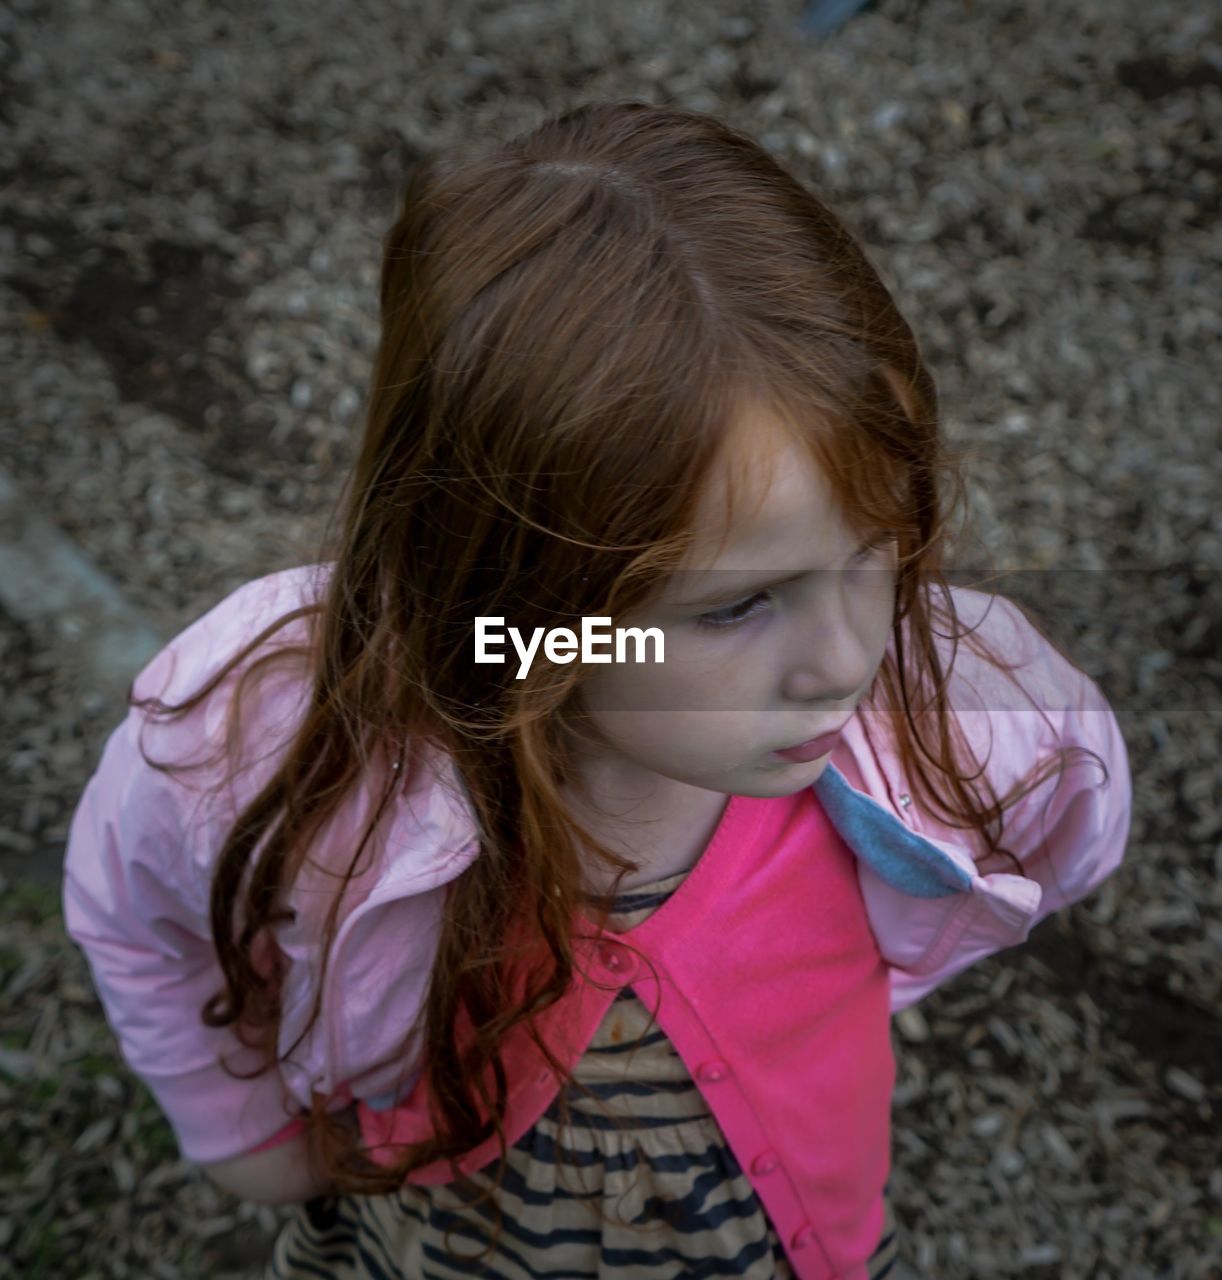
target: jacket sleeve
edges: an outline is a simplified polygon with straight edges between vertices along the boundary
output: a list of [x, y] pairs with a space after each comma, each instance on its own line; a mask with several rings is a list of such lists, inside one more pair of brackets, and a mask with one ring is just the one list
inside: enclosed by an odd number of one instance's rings
[[127, 1063], [153, 1094], [171, 1124], [184, 1157], [202, 1164], [246, 1152], [277, 1133], [298, 1109], [276, 1068], [248, 1079], [235, 1078], [223, 1063], [244, 1074], [254, 1070], [258, 1056], [241, 1045], [230, 1028], [208, 1028], [201, 1022], [201, 1006], [224, 987], [209, 927], [207, 878], [191, 851], [200, 834], [183, 816], [190, 811], [190, 797], [172, 775], [155, 771], [141, 757], [138, 736], [145, 714], [133, 708], [110, 736], [73, 815], [65, 857], [63, 900], [66, 931], [87, 957], [101, 1003]]
[[[1021, 943], [1038, 923], [1055, 912], [1089, 896], [1119, 867], [1125, 852], [1131, 824], [1132, 786], [1127, 748], [1117, 718], [1097, 684], [1053, 651], [1044, 649], [1045, 667], [1054, 673], [1060, 707], [1051, 708], [1055, 734], [1046, 735], [1040, 755], [1049, 749], [1084, 748], [1095, 756], [1072, 750], [1062, 771], [1053, 773], [1006, 812], [1000, 845], [1018, 857], [1025, 875], [1040, 887], [1039, 904], [1012, 936], [999, 938], [997, 918], [980, 910], [944, 963], [918, 975], [893, 966], [891, 973], [893, 1012], [914, 1003], [968, 967], [1004, 947]], [[990, 858], [979, 867], [982, 876], [1012, 872], [1013, 864], [1003, 857]], [[1022, 733], [1004, 710], [999, 715], [993, 734]], [[1033, 713], [1024, 713], [1023, 725], [1031, 725]]]

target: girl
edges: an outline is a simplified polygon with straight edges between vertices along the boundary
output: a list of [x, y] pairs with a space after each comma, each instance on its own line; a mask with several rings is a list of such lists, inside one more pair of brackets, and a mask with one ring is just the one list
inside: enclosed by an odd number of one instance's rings
[[[238, 1196], [303, 1206], [276, 1243], [275, 1277], [666, 1277], [695, 1274], [854, 1280], [900, 1275], [888, 1184], [892, 1014], [1096, 888], [1122, 860], [1131, 806], [1126, 746], [1101, 691], [1005, 599], [945, 583], [945, 484], [962, 485], [939, 431], [936, 392], [913, 335], [864, 253], [829, 209], [747, 137], [698, 112], [621, 100], [572, 108], [511, 143], [472, 145], [418, 163], [383, 247], [381, 334], [360, 452], [320, 563], [248, 583], [183, 632], [141, 673], [73, 819], [64, 906], [128, 1061], [162, 1104], [185, 1154]], [[663, 637], [663, 659], [562, 654], [529, 665], [474, 661], [477, 617], [531, 634], [601, 617]]]

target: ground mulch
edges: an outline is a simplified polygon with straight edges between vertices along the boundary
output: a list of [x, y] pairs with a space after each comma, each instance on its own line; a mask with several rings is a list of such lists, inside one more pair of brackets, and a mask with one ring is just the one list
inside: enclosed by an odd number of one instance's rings
[[[711, 109], [754, 135], [825, 195], [863, 239], [921, 338], [952, 443], [971, 449], [967, 514], [957, 564], [1025, 604], [1110, 698], [1131, 750], [1135, 815], [1126, 863], [1095, 896], [1041, 924], [1027, 944], [974, 967], [896, 1019], [895, 1194], [909, 1262], [934, 1280], [1210, 1280], [1222, 1274], [1222, 924], [1222, 524], [1219, 520], [1222, 10], [1167, 0], [1053, 0], [1039, 5], [883, 0], [822, 41], [801, 33], [802, 3], [646, 0], [625, 5], [444, 0], [238, 4], [147, 0], [13, 0], [0, 14], [0, 259], [6, 406], [0, 417], [0, 463], [31, 507], [52, 520], [166, 637], [247, 579], [312, 558], [316, 533], [352, 453], [374, 340], [379, 243], [406, 169], [418, 155], [472, 133], [514, 131], [575, 100], [624, 96]], [[166, 1123], [118, 1057], [81, 957], [64, 938], [56, 888], [68, 820], [123, 700], [81, 673], [88, 634], [0, 609], [0, 1278], [256, 1277], [282, 1213], [227, 1198], [178, 1157]]]

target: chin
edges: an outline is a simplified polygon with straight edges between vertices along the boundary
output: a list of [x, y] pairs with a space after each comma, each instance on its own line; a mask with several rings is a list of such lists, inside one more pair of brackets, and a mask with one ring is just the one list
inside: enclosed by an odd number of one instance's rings
[[822, 774], [830, 761], [830, 757], [826, 756], [814, 761], [801, 763], [783, 763], [781, 767], [762, 772], [747, 780], [737, 789], [737, 793], [764, 798], [791, 795], [812, 785]]

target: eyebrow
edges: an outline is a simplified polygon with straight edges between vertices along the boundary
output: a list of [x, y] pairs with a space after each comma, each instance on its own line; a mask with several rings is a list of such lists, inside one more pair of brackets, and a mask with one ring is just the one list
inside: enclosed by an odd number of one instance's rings
[[[686, 600], [670, 602], [670, 606], [677, 609], [702, 608], [735, 602], [764, 590], [784, 585], [817, 570], [801, 569], [760, 581], [729, 585]], [[702, 578], [713, 575], [724, 574], [748, 573], [750, 570], [727, 570], [707, 569], [682, 571], [694, 577], [698, 576]], [[849, 554], [849, 559], [872, 545], [878, 539], [876, 534], [862, 540]], [[835, 571], [830, 569], [823, 569], [824, 573]]]

